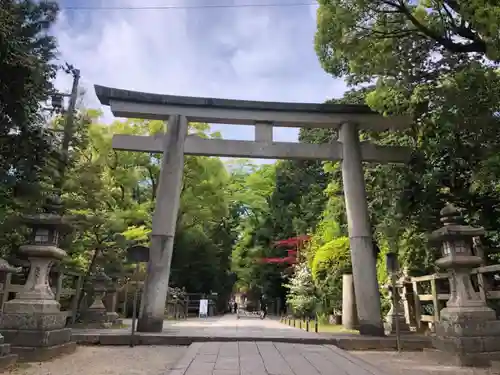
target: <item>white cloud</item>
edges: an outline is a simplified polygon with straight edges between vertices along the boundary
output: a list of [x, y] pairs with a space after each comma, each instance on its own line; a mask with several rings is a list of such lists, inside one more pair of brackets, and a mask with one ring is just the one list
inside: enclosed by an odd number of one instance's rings
[[[81, 70], [82, 84], [87, 91], [86, 105], [97, 107], [98, 103], [93, 91], [93, 83], [128, 89], [169, 94], [261, 100], [307, 102], [321, 102], [334, 96], [340, 96], [345, 89], [344, 82], [332, 78], [322, 71], [315, 56], [313, 44], [316, 6], [290, 7], [199, 8], [160, 10], [64, 10], [65, 7], [133, 6], [176, 5], [195, 6], [199, 4], [206, 5], [209, 0], [177, 1], [153, 0], [61, 0], [63, 12], [55, 29], [62, 58]], [[252, 139], [253, 133], [250, 128], [231, 126], [217, 126], [227, 138]], [[278, 129], [275, 133], [278, 140], [296, 140], [297, 131], [290, 129]], [[70, 88], [70, 77], [62, 75], [57, 80], [58, 89]], [[210, 4], [229, 4], [220, 0], [210, 0]], [[272, 3], [290, 3], [292, 0], [273, 0]], [[248, 5], [254, 1], [243, 1]]]

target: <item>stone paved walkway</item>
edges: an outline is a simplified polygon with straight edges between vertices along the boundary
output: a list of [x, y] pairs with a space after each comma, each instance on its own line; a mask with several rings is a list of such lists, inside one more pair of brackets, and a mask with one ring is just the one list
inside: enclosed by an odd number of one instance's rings
[[[163, 332], [159, 333], [138, 333], [136, 342], [140, 345], [188, 345], [194, 342], [203, 341], [267, 341], [308, 344], [334, 344], [346, 350], [382, 350], [396, 347], [396, 339], [392, 337], [379, 338], [348, 334], [315, 333], [288, 326], [273, 318], [267, 318], [263, 320], [256, 318], [248, 318], [236, 319], [236, 315], [226, 315], [221, 317], [201, 318], [194, 318], [179, 321], [169, 320], [164, 321]], [[130, 340], [130, 326], [119, 329], [73, 329], [73, 339], [81, 344], [116, 345], [127, 345]], [[421, 349], [429, 345], [428, 338], [414, 336], [403, 338], [407, 349]], [[130, 325], [131, 320], [125, 320], [125, 324]]]
[[[258, 318], [246, 318], [236, 319], [236, 315], [224, 315], [224, 316], [205, 318], [192, 318], [185, 320], [164, 320], [163, 331], [167, 334], [177, 334], [185, 336], [206, 336], [215, 337], [219, 336], [228, 337], [266, 337], [270, 338], [277, 337], [313, 338], [318, 336], [312, 332], [308, 332], [282, 324], [278, 320], [267, 318], [262, 320]], [[92, 332], [115, 333], [129, 330], [130, 328], [124, 329], [92, 330]], [[124, 319], [125, 325], [131, 325], [131, 319]], [[73, 330], [78, 332], [79, 330]]]
[[[248, 318], [236, 319], [236, 315], [225, 315], [216, 317], [202, 318], [192, 318], [184, 320], [165, 320], [163, 326], [163, 332], [159, 334], [198, 337], [231, 337], [280, 338], [284, 337], [295, 338], [316, 338], [316, 334], [285, 325], [275, 319], [267, 318], [262, 320], [258, 318]], [[124, 319], [125, 328], [111, 329], [72, 329], [75, 334], [90, 332], [94, 334], [103, 334], [110, 335], [130, 332], [131, 319]], [[158, 335], [158, 333], [141, 333], [144, 335]]]
[[259, 318], [246, 318], [236, 319], [235, 315], [225, 315], [223, 316], [204, 319], [188, 320], [173, 322], [169, 321], [165, 321], [164, 326], [164, 330], [173, 329], [188, 333], [189, 335], [239, 337], [237, 336], [254, 337], [316, 337], [314, 333], [301, 330], [285, 325], [274, 319], [268, 318], [262, 320]]
[[211, 343], [195, 343], [190, 346], [185, 356], [174, 366], [168, 375], [386, 375], [370, 364], [336, 347], [327, 345], [311, 345], [265, 342], [213, 342]]

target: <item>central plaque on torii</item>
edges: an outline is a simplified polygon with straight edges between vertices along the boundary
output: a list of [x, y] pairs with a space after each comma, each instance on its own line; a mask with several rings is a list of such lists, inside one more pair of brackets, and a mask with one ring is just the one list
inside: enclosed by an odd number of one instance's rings
[[[251, 101], [164, 95], [111, 88], [95, 85], [95, 91], [101, 103], [108, 106], [116, 117], [168, 120], [166, 134], [151, 136], [117, 135], [113, 137], [113, 148], [118, 150], [163, 153], [162, 165], [157, 189], [147, 279], [144, 296], [144, 312], [139, 322], [138, 331], [147, 332], [160, 332], [163, 326], [164, 306], [167, 293], [176, 222], [179, 206], [183, 167], [185, 154], [192, 155], [278, 159], [300, 159], [341, 161], [354, 283], [359, 320], [360, 333], [370, 335], [384, 335], [380, 307], [380, 298], [366, 195], [362, 162], [393, 163], [406, 163], [410, 156], [410, 149], [396, 146], [381, 146], [359, 141], [359, 130], [383, 131], [404, 129], [410, 126], [411, 121], [407, 118], [398, 116], [384, 117], [364, 105], [290, 103]], [[213, 139], [204, 139], [187, 133], [189, 121], [200, 122], [255, 126], [255, 141]], [[273, 127], [339, 128], [339, 140], [326, 144], [309, 144], [273, 141]]]

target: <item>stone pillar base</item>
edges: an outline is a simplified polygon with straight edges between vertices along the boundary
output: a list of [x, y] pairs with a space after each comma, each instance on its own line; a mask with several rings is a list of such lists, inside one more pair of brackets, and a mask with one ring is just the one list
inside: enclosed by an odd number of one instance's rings
[[474, 308], [468, 310], [465, 308], [446, 308], [442, 310], [441, 321], [436, 324], [436, 334], [432, 341], [435, 348], [446, 353], [454, 358], [454, 362], [462, 366], [477, 366], [479, 367], [490, 366], [491, 361], [500, 359], [500, 321], [490, 319], [495, 316], [492, 309], [486, 307], [478, 309]]
[[164, 320], [163, 317], [159, 318], [158, 318], [154, 316], [147, 316], [146, 314], [142, 314], [144, 315], [138, 319], [137, 326], [137, 331], [140, 332], [150, 332], [154, 333], [158, 332], [162, 332]]
[[48, 361], [60, 356], [74, 353], [77, 348], [77, 343], [74, 341], [70, 341], [62, 344], [43, 347], [19, 347], [21, 346], [12, 347], [13, 352], [18, 356], [18, 362], [39, 362]]
[[89, 308], [84, 314], [83, 321], [86, 327], [91, 328], [111, 328], [113, 325], [122, 324], [123, 320], [119, 318], [119, 315], [115, 312], [107, 312], [106, 310], [98, 309], [93, 309]]
[[17, 313], [4, 313], [0, 315], [0, 332], [11, 347], [11, 351], [19, 356], [19, 361], [45, 361], [62, 354], [71, 353], [76, 350], [76, 343], [71, 340], [71, 329], [65, 327], [67, 312], [44, 313], [40, 312], [19, 312]]

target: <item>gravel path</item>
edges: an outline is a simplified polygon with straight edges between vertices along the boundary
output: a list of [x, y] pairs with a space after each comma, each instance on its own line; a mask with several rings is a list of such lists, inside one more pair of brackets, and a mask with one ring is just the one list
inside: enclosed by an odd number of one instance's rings
[[77, 350], [74, 354], [55, 359], [53, 361], [42, 363], [20, 364], [10, 373], [17, 375], [127, 375], [166, 375], [171, 366], [175, 364], [186, 351], [188, 347], [172, 346], [139, 346], [132, 348], [127, 347], [85, 346], [79, 346]]
[[432, 358], [421, 352], [404, 352], [400, 353], [394, 352], [367, 352], [355, 351], [350, 353], [379, 368], [384, 371], [388, 375], [475, 375], [500, 375], [500, 370], [496, 369], [467, 368], [447, 365], [444, 363], [439, 363], [434, 357]]

